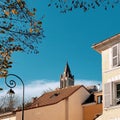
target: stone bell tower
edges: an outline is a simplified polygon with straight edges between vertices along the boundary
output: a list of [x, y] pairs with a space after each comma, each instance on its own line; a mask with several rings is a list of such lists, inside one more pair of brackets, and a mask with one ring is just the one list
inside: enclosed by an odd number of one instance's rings
[[74, 75], [71, 74], [70, 68], [68, 64], [68, 62], [67, 62], [65, 67], [64, 72], [65, 73], [61, 74], [60, 81], [60, 88], [63, 88], [74, 85]]

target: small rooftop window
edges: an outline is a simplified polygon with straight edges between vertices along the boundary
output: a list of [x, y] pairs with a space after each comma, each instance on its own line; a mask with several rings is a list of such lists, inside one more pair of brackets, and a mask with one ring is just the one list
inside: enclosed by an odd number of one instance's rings
[[61, 93], [57, 92], [59, 93], [55, 93], [51, 96], [49, 97], [51, 98], [56, 97]]

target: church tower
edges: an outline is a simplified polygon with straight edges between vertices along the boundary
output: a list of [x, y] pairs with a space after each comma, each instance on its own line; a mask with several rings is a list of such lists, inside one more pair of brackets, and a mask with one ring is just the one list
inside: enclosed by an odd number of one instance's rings
[[64, 71], [65, 72], [61, 75], [60, 80], [60, 88], [63, 88], [74, 85], [74, 75], [71, 74], [70, 68], [68, 64], [68, 63], [67, 61]]

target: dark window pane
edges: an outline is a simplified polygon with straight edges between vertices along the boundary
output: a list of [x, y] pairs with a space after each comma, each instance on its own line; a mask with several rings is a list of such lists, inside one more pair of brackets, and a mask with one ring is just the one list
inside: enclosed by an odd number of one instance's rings
[[117, 84], [117, 98], [120, 98], [120, 84]]
[[115, 58], [113, 58], [113, 66], [116, 66], [117, 64], [117, 57]]
[[114, 47], [113, 48], [113, 57], [117, 56], [117, 46], [116, 46]]
[[117, 91], [117, 98], [120, 98], [120, 91]]
[[120, 90], [120, 84], [117, 84], [117, 90]]

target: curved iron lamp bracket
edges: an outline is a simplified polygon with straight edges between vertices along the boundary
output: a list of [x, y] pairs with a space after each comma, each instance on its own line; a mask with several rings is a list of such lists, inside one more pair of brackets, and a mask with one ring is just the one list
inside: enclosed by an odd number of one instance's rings
[[[16, 87], [16, 81], [15, 80], [20, 80], [23, 86], [23, 92], [22, 90], [23, 95], [22, 98], [23, 96], [22, 101], [22, 120], [24, 120], [24, 83], [22, 79], [18, 76], [14, 74], [8, 74], [5, 78], [5, 83], [8, 87], [12, 89], [12, 88]], [[18, 78], [14, 80], [13, 78], [11, 80], [10, 77], [11, 77]], [[8, 78], [9, 78], [9, 79], [8, 80]]]
[[16, 87], [16, 81], [12, 79], [7, 79], [11, 76], [16, 77], [18, 79], [22, 82], [22, 83], [24, 87], [24, 84], [21, 78], [18, 76], [14, 74], [8, 74], [5, 78], [5, 83], [9, 88], [13, 88]]

